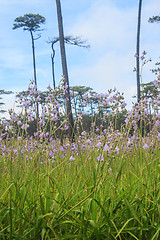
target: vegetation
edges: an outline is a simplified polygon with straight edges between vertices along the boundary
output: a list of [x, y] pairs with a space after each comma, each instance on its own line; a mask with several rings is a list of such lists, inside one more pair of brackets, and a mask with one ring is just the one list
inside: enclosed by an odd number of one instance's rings
[[[142, 67], [148, 62], [145, 57], [145, 51], [139, 56], [141, 9], [142, 0], [139, 0], [139, 7], [137, 37], [137, 70], [137, 102], [132, 106], [131, 110], [127, 110], [124, 96], [115, 88], [100, 94], [94, 92], [92, 88], [84, 86], [69, 86], [69, 82], [65, 52], [65, 42], [75, 45], [83, 44], [79, 39], [68, 37], [64, 38], [60, 0], [56, 0], [59, 31], [59, 37], [52, 41], [52, 65], [55, 54], [53, 44], [60, 42], [63, 75], [64, 77], [56, 88], [53, 73], [53, 90], [49, 85], [46, 91], [40, 92], [37, 87], [35, 60], [35, 52], [33, 32], [41, 30], [39, 25], [45, 22], [45, 18], [39, 15], [27, 14], [22, 17], [16, 18], [13, 29], [22, 27], [30, 32], [32, 41], [34, 76], [34, 81], [31, 81], [27, 90], [17, 94], [17, 103], [21, 112], [15, 112], [13, 108], [9, 110], [10, 120], [1, 120], [0, 128], [0, 236], [2, 240], [24, 239], [47, 240], [51, 239], [60, 240], [68, 239], [85, 240], [156, 240], [160, 239], [160, 194], [159, 189], [160, 179], [160, 82], [159, 69], [155, 71], [158, 79], [146, 84], [142, 83], [142, 71], [139, 66], [139, 60], [142, 59]], [[150, 22], [160, 21], [158, 17], [153, 17]], [[1, 90], [0, 94], [9, 93]]]
[[[27, 88], [31, 96], [20, 94], [18, 103], [22, 106], [20, 116], [10, 109], [10, 121], [2, 121], [0, 141], [1, 146], [0, 159], [1, 186], [0, 203], [0, 235], [1, 239], [95, 239], [115, 239], [119, 240], [126, 239], [152, 240], [160, 238], [159, 216], [160, 212], [159, 206], [160, 202], [159, 193], [160, 169], [160, 135], [159, 106], [160, 94], [155, 101], [145, 98], [134, 105], [131, 111], [127, 111], [123, 96], [115, 89], [104, 94], [94, 95], [98, 102], [97, 109], [90, 108], [91, 124], [88, 132], [84, 130], [83, 119], [88, 116], [84, 113], [90, 101], [89, 93], [83, 95], [83, 107], [74, 116], [75, 140], [72, 144], [67, 136], [67, 116], [63, 110], [63, 102], [58, 101], [65, 90], [63, 83], [54, 90], [48, 87], [48, 93], [43, 104], [39, 121], [39, 129], [33, 136], [29, 136], [29, 124], [34, 121], [34, 114], [32, 110], [32, 104], [29, 100], [34, 99], [35, 87], [34, 82]], [[123, 123], [117, 128], [117, 119], [121, 113], [125, 117]], [[63, 145], [57, 134], [58, 128], [63, 132]], [[110, 108], [104, 108], [102, 118], [101, 109], [106, 106]], [[58, 116], [61, 118], [57, 129]], [[150, 103], [151, 113], [147, 110]], [[86, 89], [80, 88], [82, 92]], [[79, 90], [74, 87], [74, 91]], [[59, 113], [56, 108], [60, 109]]]
[[[14, 92], [10, 91], [0, 90], [0, 95], [5, 95], [8, 94], [6, 95], [11, 94]], [[0, 102], [0, 107], [4, 105], [6, 104], [4, 102]], [[0, 113], [4, 113], [7, 111], [3, 109], [2, 110], [1, 108]], [[0, 100], [2, 100], [2, 97], [0, 97]]]

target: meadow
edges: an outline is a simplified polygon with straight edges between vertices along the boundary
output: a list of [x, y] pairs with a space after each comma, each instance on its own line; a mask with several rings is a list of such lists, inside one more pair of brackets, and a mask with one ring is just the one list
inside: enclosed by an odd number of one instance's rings
[[[34, 111], [30, 111], [31, 99], [38, 98], [38, 94], [32, 85], [28, 90], [31, 96], [29, 101], [23, 93], [19, 98], [19, 103], [22, 107], [20, 114], [16, 114], [12, 108], [10, 112], [10, 120], [1, 121], [0, 146], [0, 239], [4, 240], [9, 239], [25, 240], [52, 239], [61, 240], [65, 239], [88, 240], [130, 240], [134, 239], [141, 240], [160, 240], [160, 114], [159, 110], [160, 102], [160, 94], [156, 100], [144, 98], [138, 103], [133, 104], [132, 109], [128, 111], [123, 97], [116, 89], [110, 90], [105, 94], [98, 94], [99, 103], [97, 111], [92, 116], [92, 124], [89, 132], [84, 130], [83, 121], [85, 112], [75, 113], [75, 141], [71, 143], [67, 136], [67, 117], [63, 116], [60, 125], [57, 125], [59, 114], [60, 105], [50, 87], [48, 97], [42, 107], [37, 129], [32, 136], [27, 133], [34, 118]], [[125, 112], [125, 120], [118, 129], [116, 120], [121, 112]], [[83, 99], [84, 107], [90, 106], [88, 94]], [[63, 145], [57, 135], [58, 129], [63, 133]], [[103, 110], [102, 122], [98, 125], [98, 113]]]

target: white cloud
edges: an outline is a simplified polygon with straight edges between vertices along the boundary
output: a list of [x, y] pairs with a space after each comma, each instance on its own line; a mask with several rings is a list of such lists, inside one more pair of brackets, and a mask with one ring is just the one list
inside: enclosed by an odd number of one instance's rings
[[25, 65], [31, 61], [30, 58], [31, 56], [29, 54], [25, 54], [21, 49], [12, 48], [10, 49], [6, 49], [0, 50], [3, 52], [1, 52], [3, 57], [0, 57], [0, 65], [4, 65], [2, 66], [6, 68], [22, 69]]
[[99, 4], [95, 1], [91, 8], [80, 17], [74, 25], [71, 30], [71, 32], [75, 33], [86, 37], [95, 45], [93, 46], [97, 45], [103, 47], [109, 45], [115, 45], [120, 46], [122, 41], [126, 41], [129, 37], [134, 36], [133, 30], [134, 26], [134, 19], [136, 15], [136, 14], [133, 9], [128, 11], [122, 10], [110, 5], [105, 1], [100, 1], [103, 3]]
[[[128, 101], [132, 101], [131, 97], [136, 94], [136, 74], [132, 72], [135, 65], [134, 54], [136, 50], [137, 17], [138, 7], [132, 7], [132, 9], [119, 9], [109, 1], [94, 1], [91, 8], [82, 14], [73, 25], [70, 32], [88, 39], [91, 45], [90, 58], [84, 59], [84, 64], [80, 66], [73, 65], [70, 72], [71, 78], [84, 85], [90, 86], [99, 91], [105, 91], [116, 86], [119, 91], [124, 92]], [[155, 58], [155, 46], [158, 46], [158, 41], [153, 41], [153, 37], [155, 33], [153, 27], [148, 24], [148, 19], [157, 8], [158, 4], [158, 0], [153, 0], [145, 3], [142, 10], [143, 11], [141, 39], [141, 52], [144, 50], [149, 51], [148, 59], [152, 53]], [[150, 72], [151, 64], [144, 69], [145, 82], [153, 80]], [[146, 74], [147, 70], [149, 74]]]

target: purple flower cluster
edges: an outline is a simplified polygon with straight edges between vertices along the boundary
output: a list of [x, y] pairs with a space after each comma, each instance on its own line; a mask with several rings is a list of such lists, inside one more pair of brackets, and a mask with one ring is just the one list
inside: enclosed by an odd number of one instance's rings
[[[25, 92], [19, 95], [18, 101], [21, 107], [20, 113], [16, 113], [13, 109], [9, 109], [10, 119], [1, 121], [0, 144], [0, 154], [9, 158], [12, 151], [12, 162], [20, 160], [32, 161], [40, 153], [40, 157], [37, 157], [37, 161], [41, 166], [55, 164], [57, 159], [67, 159], [70, 164], [76, 162], [76, 159], [89, 156], [93, 156], [98, 163], [103, 162], [108, 164], [108, 171], [111, 172], [110, 159], [117, 157], [126, 156], [134, 150], [140, 148], [144, 151], [148, 151], [152, 153], [159, 149], [160, 143], [160, 94], [154, 99], [143, 98], [139, 103], [135, 103], [130, 111], [126, 111], [126, 105], [123, 94], [120, 94], [115, 88], [104, 94], [98, 94], [94, 93], [90, 97], [89, 93], [83, 94], [82, 107], [82, 111], [76, 112], [75, 117], [75, 124], [77, 132], [75, 143], [69, 143], [67, 137], [66, 133], [69, 127], [64, 105], [65, 101], [64, 97], [65, 89], [69, 86], [60, 85], [55, 91], [48, 85], [48, 93], [42, 105], [39, 105], [39, 119], [37, 119], [37, 130], [31, 137], [29, 134], [30, 123], [35, 120], [36, 114], [34, 109], [35, 103], [41, 101], [41, 93], [36, 87], [32, 81], [26, 93]], [[91, 129], [89, 133], [83, 129], [82, 122], [85, 116], [84, 109], [88, 112], [87, 106], [91, 106], [91, 98], [95, 101], [98, 107], [91, 109], [90, 114], [92, 117]], [[118, 114], [125, 111], [126, 113], [126, 118], [120, 130], [116, 129], [115, 124], [112, 120], [112, 116], [116, 118]], [[103, 122], [97, 126], [96, 120], [96, 116], [102, 112], [103, 114]], [[59, 139], [59, 133], [63, 135], [64, 140], [62, 146]], [[110, 121], [107, 127], [103, 125], [109, 118]], [[153, 83], [159, 87], [158, 82]], [[79, 129], [81, 125], [82, 130]]]

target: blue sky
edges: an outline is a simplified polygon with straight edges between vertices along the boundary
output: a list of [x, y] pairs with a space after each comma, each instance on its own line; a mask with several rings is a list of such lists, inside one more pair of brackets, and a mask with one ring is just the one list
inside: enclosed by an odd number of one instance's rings
[[[137, 17], [139, 0], [61, 0], [65, 35], [81, 36], [82, 39], [87, 40], [91, 47], [89, 50], [72, 46], [66, 46], [69, 77], [71, 86], [80, 85], [91, 86], [96, 92], [106, 92], [108, 89], [116, 87], [120, 92], [124, 92], [126, 100], [129, 104], [133, 101], [132, 96], [136, 94], [136, 77], [133, 69], [135, 66], [135, 60], [134, 56], [136, 47]], [[14, 19], [27, 13], [40, 14], [46, 18], [46, 24], [42, 26], [44, 30], [40, 39], [35, 42], [36, 48], [36, 60], [38, 88], [45, 91], [48, 85], [52, 85], [51, 60], [51, 46], [47, 42], [49, 38], [58, 36], [57, 20], [55, 0], [0, 0], [0, 26], [1, 30], [0, 47], [0, 89], [11, 90], [16, 92], [27, 89], [30, 79], [33, 79], [32, 54], [30, 34], [22, 29], [12, 30]], [[160, 24], [152, 24], [148, 23], [149, 17], [160, 14], [160, 7], [159, 0], [144, 0], [142, 8], [141, 49], [141, 52], [147, 51], [147, 58], [152, 58], [152, 62], [147, 65], [143, 71], [143, 82], [147, 82], [155, 79], [154, 75], [149, 70], [154, 67], [155, 62], [159, 61], [160, 51]], [[56, 52], [55, 61], [56, 83], [60, 81], [62, 75], [59, 46], [58, 42], [55, 47]], [[6, 108], [10, 108], [14, 106], [14, 96], [3, 96], [6, 103]]]

